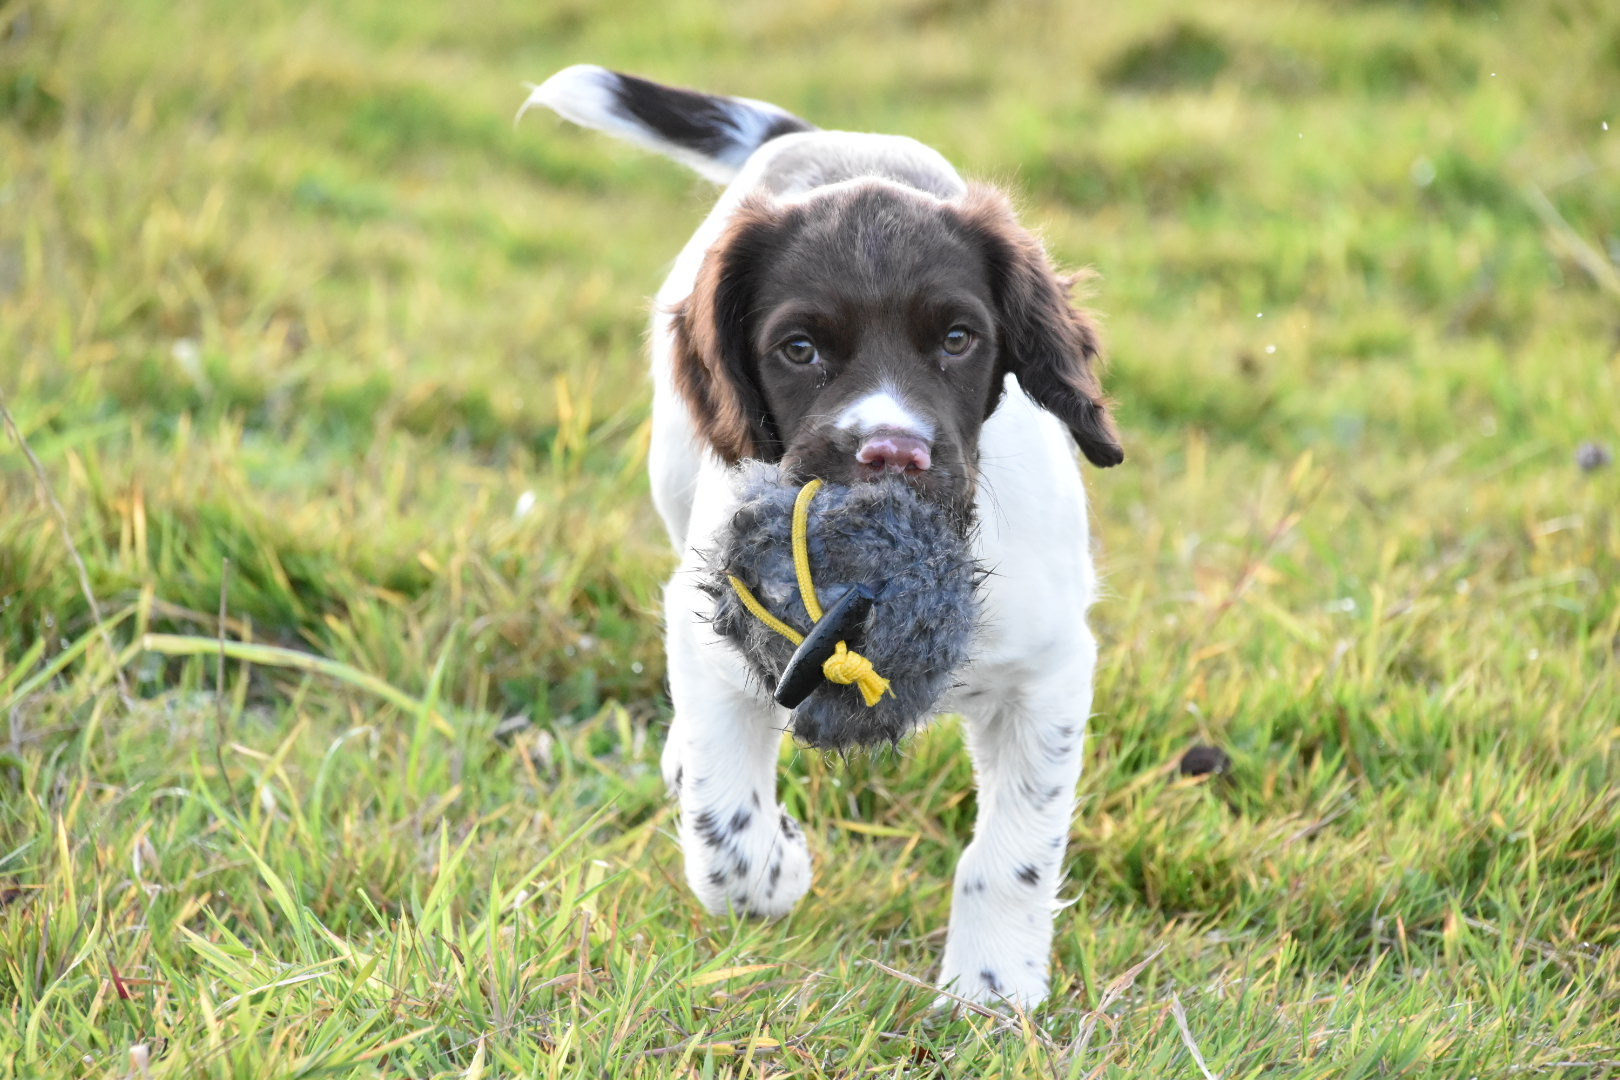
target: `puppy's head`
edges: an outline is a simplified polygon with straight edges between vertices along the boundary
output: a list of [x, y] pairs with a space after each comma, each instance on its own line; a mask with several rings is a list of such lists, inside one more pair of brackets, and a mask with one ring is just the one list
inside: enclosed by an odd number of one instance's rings
[[980, 429], [999, 400], [1005, 375], [1012, 372], [1030, 398], [1065, 422], [1086, 457], [1101, 467], [1120, 463], [1124, 455], [1095, 371], [1098, 345], [1094, 327], [1069, 299], [1040, 242], [1018, 224], [1004, 196], [976, 187], [960, 200], [945, 202], [889, 182], [869, 180], [839, 186], [799, 202], [779, 204], [761, 198], [743, 203], [703, 262], [692, 295], [673, 311], [675, 380], [706, 442], [729, 464], [749, 457], [781, 461], [794, 473], [844, 484], [896, 473], [965, 519], [973, 500]]

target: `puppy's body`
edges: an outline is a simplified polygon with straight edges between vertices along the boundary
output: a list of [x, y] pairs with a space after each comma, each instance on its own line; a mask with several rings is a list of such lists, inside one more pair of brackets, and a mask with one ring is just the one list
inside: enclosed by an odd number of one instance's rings
[[[979, 784], [976, 833], [959, 861], [940, 983], [973, 1000], [1034, 1005], [1047, 995], [1052, 923], [1090, 704], [1096, 649], [1084, 616], [1097, 591], [1075, 440], [1095, 462], [1111, 464], [1121, 456], [1089, 365], [1095, 342], [1083, 317], [1068, 307], [1038, 245], [1005, 221], [1005, 209], [969, 187], [937, 152], [903, 137], [819, 131], [770, 105], [680, 92], [583, 65], [555, 75], [530, 98], [574, 120], [664, 151], [729, 184], [659, 290], [653, 326], [654, 427], [650, 458], [653, 498], [682, 561], [664, 595], [669, 673], [675, 716], [663, 759], [665, 778], [679, 801], [688, 881], [707, 908], [774, 916], [788, 912], [811, 885], [811, 859], [803, 833], [775, 799], [775, 769], [786, 718], [706, 623], [712, 601], [700, 591], [702, 553], [735, 507], [727, 466], [745, 456], [775, 457], [803, 471], [846, 482], [873, 466], [902, 469], [931, 495], [971, 505], [977, 558], [990, 570], [973, 657], [942, 711], [962, 713]], [[814, 378], [760, 348], [722, 339], [747, 321], [772, 304], [788, 307], [819, 288], [834, 309], [862, 311], [816, 333], [820, 341], [848, 340]], [[976, 328], [964, 363], [923, 350], [920, 366], [908, 342], [932, 316], [924, 308], [881, 333], [893, 310], [937, 295], [960, 297], [958, 324]], [[736, 282], [721, 276], [749, 252], [761, 258]], [[728, 309], [726, 289], [756, 289]], [[726, 388], [726, 376], [752, 384]]]

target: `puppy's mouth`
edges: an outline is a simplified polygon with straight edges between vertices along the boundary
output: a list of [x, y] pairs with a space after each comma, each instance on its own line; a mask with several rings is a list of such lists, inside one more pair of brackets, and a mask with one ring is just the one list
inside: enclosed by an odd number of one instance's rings
[[932, 455], [925, 469], [913, 463], [898, 467], [876, 467], [870, 462], [859, 461], [852, 454], [829, 448], [790, 448], [781, 461], [783, 480], [800, 485], [815, 477], [831, 484], [851, 486], [859, 484], [904, 484], [924, 500], [938, 507], [958, 534], [966, 536], [975, 525], [976, 468], [954, 456]]

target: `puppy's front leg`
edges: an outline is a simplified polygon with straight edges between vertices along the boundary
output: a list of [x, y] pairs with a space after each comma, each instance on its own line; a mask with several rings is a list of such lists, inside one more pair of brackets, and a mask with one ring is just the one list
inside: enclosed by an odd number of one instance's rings
[[688, 882], [708, 911], [722, 914], [729, 906], [747, 915], [774, 917], [786, 914], [810, 887], [811, 857], [801, 827], [776, 800], [776, 769], [785, 715], [761, 695], [746, 690], [737, 671], [724, 667], [728, 647], [710, 637], [705, 643], [695, 640], [708, 631], [672, 609], [668, 635], [669, 679], [675, 714], [662, 762], [665, 781], [680, 804], [679, 830]]
[[948, 937], [942, 966], [941, 985], [966, 998], [989, 1005], [1008, 1000], [1027, 1008], [1042, 1002], [1048, 993], [1053, 920], [1091, 701], [1095, 643], [1084, 630], [1068, 654], [1072, 660], [981, 718], [966, 718], [966, 731], [978, 781], [978, 816], [975, 834], [958, 863]]

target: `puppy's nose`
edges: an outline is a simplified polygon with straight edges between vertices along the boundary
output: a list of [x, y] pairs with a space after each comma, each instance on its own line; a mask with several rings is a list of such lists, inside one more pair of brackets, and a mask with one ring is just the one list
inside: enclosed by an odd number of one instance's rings
[[931, 447], [928, 441], [909, 433], [893, 431], [879, 431], [866, 438], [857, 451], [855, 460], [875, 475], [888, 472], [907, 473], [925, 471], [931, 467]]

